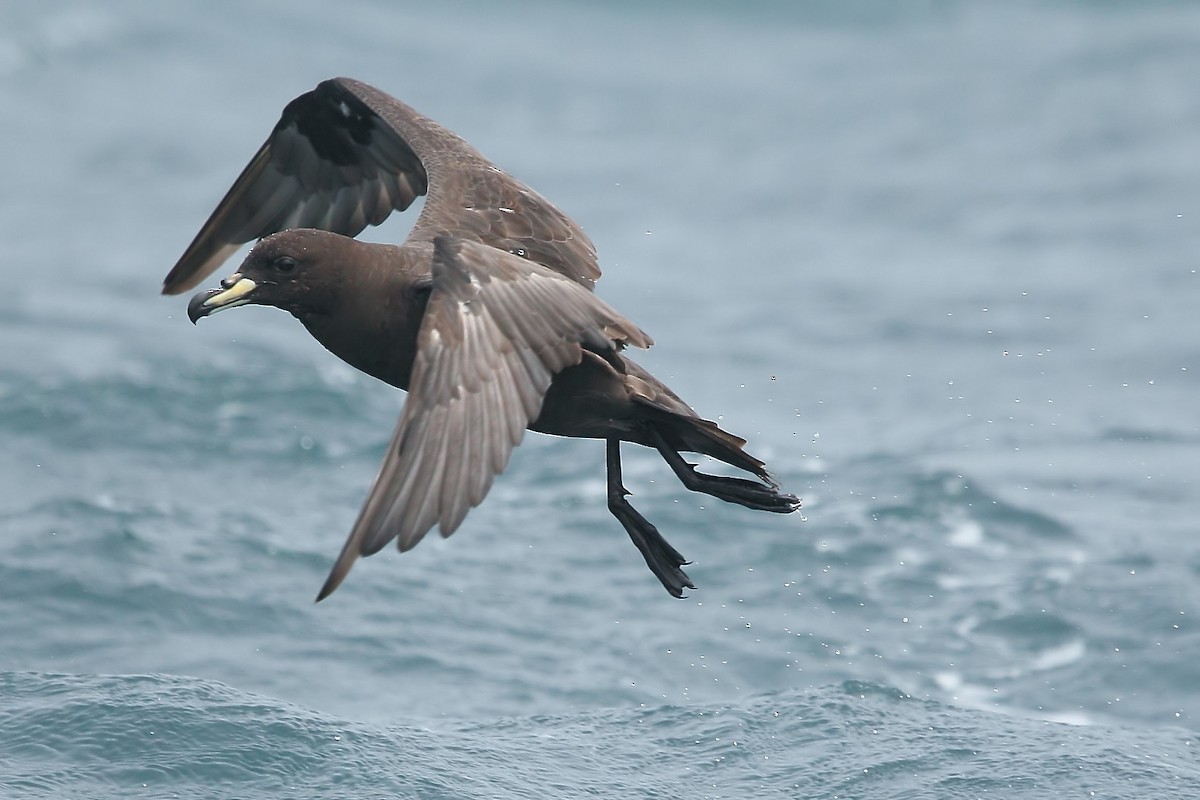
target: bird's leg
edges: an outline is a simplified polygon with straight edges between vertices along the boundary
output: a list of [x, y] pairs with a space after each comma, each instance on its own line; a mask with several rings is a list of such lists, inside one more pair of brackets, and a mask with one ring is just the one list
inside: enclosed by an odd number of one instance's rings
[[655, 527], [630, 505], [626, 498], [628, 493], [622, 483], [619, 439], [608, 438], [606, 444], [608, 508], [621, 523], [645, 559], [646, 563], [670, 594], [676, 597], [682, 597], [683, 588], [696, 588], [690, 579], [679, 567], [688, 563], [662, 536]]
[[790, 513], [800, 508], [800, 500], [794, 495], [778, 491], [775, 487], [754, 481], [734, 477], [716, 476], [698, 472], [676, 450], [671, 447], [657, 430], [650, 428], [650, 434], [656, 448], [687, 489], [707, 494], [722, 500], [755, 509], [779, 513]]

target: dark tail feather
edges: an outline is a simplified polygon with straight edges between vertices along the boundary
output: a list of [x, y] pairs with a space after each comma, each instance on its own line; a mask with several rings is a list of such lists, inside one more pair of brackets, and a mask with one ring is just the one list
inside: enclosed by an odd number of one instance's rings
[[[679, 476], [693, 490], [709, 493], [727, 500], [761, 508], [756, 502], [723, 496], [718, 486], [722, 484], [747, 484], [753, 482], [737, 479], [699, 475], [703, 486], [697, 486], [690, 476], [694, 471], [678, 454], [683, 451], [698, 453], [754, 474], [765, 484], [764, 491], [775, 496], [771, 510], [795, 510], [800, 504], [794, 496], [778, 492], [779, 485], [769, 474], [764, 463], [744, 450], [745, 440], [722, 429], [714, 422], [701, 418], [668, 387], [630, 359], [622, 357], [623, 370], [636, 383], [637, 392], [633, 399], [645, 411], [642, 419], [649, 429], [648, 441], [640, 442], [657, 448]], [[711, 481], [704, 482], [704, 477], [710, 477]]]
[[677, 451], [693, 452], [709, 456], [722, 462], [754, 474], [773, 488], [778, 488], [778, 484], [769, 474], [764, 463], [744, 450], [745, 440], [720, 428], [716, 423], [696, 416], [687, 416], [647, 405], [653, 412], [652, 416], [654, 427], [667, 446]]
[[[766, 471], [762, 463], [741, 450], [742, 440], [723, 431], [714, 424], [703, 420], [696, 420], [692, 429], [701, 432], [700, 438], [690, 437], [691, 443], [678, 448], [658, 429], [651, 430], [650, 435], [655, 447], [683, 484], [689, 490], [708, 494], [724, 501], [776, 513], [791, 513], [800, 508], [800, 500], [792, 494], [782, 492]], [[760, 477], [762, 483], [741, 478], [712, 475], [699, 472], [679, 454], [680, 449], [686, 449], [708, 454], [734, 466], [753, 472]], [[686, 434], [679, 440], [688, 441]]]

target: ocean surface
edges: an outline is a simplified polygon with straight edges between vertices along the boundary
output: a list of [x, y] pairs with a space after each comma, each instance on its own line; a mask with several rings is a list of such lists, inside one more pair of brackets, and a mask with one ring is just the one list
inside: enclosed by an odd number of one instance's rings
[[[0, 798], [1195, 798], [1200, 787], [1200, 4], [1183, 2], [294, 2], [47, 2], [0, 4]], [[332, 599], [312, 603], [380, 463], [404, 395], [340, 364], [282, 312], [250, 307], [189, 325], [185, 298], [159, 297], [159, 283], [294, 96], [337, 74], [372, 82], [453, 129], [577, 218], [598, 245], [605, 274], [597, 291], [658, 341], [640, 360], [705, 415], [743, 436], [805, 508], [791, 517], [757, 513], [687, 492], [653, 452], [626, 447], [626, 483], [636, 505], [687, 558], [698, 589], [675, 601], [662, 590], [605, 506], [602, 444], [529, 435], [487, 498], [453, 537], [364, 559]], [[398, 241], [416, 216], [410, 211], [364, 237]]]

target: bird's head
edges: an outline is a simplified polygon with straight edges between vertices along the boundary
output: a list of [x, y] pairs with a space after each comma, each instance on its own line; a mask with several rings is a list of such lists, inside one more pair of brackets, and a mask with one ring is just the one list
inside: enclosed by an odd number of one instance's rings
[[269, 305], [285, 310], [302, 319], [315, 314], [329, 313], [338, 300], [342, 258], [330, 257], [330, 253], [341, 252], [361, 246], [359, 242], [331, 232], [313, 229], [292, 229], [267, 236], [258, 242], [235, 273], [222, 280], [219, 287], [198, 293], [189, 302], [188, 315], [192, 322], [221, 310], [249, 304]]

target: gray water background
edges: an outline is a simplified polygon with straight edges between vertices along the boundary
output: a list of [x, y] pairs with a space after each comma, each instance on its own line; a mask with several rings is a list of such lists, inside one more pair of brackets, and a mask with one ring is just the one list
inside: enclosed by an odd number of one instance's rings
[[[1200, 794], [1195, 735], [1200, 707], [1200, 549], [1196, 520], [1200, 458], [1200, 194], [1200, 6], [1188, 3], [151, 3], [57, 1], [0, 7], [0, 610], [0, 795], [7, 797], [1193, 797]], [[805, 504], [803, 519], [759, 514], [687, 493], [653, 453], [629, 451], [625, 477], [636, 504], [689, 559], [698, 590], [682, 602], [664, 594], [604, 505], [602, 445], [529, 435], [484, 503], [453, 538], [364, 560], [330, 602], [311, 604], [382, 456], [403, 396], [339, 364], [283, 313], [246, 308], [189, 326], [182, 299], [158, 297], [159, 282], [293, 96], [338, 73], [369, 81], [449, 126], [577, 218], [598, 245], [605, 274], [597, 291], [659, 342], [641, 361], [703, 413], [739, 434]], [[381, 241], [403, 238], [411, 213], [365, 235]]]

